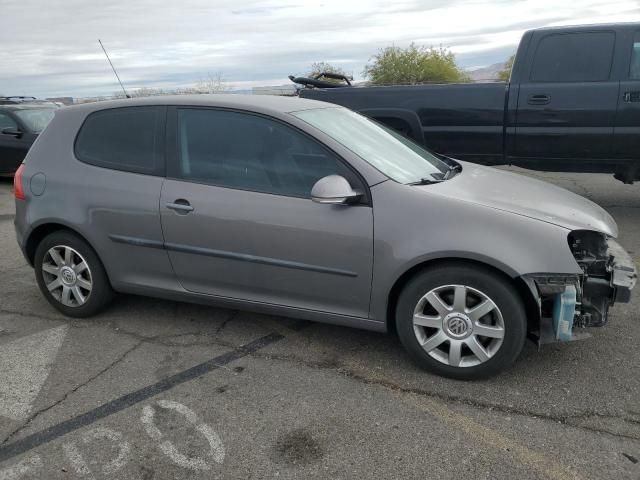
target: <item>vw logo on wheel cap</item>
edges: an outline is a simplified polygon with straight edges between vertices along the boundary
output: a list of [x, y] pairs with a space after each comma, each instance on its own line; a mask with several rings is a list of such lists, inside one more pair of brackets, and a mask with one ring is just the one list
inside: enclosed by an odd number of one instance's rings
[[444, 330], [451, 338], [460, 339], [469, 336], [472, 332], [472, 321], [465, 315], [455, 312], [445, 317], [444, 324]]
[[74, 271], [71, 268], [64, 266], [61, 271], [61, 276], [64, 283], [68, 285], [73, 285], [76, 281], [76, 275]]

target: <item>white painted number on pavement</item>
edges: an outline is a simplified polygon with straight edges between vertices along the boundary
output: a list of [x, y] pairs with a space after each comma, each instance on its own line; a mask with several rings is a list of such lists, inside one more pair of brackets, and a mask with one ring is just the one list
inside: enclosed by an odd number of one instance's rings
[[[127, 462], [129, 458], [130, 446], [121, 433], [104, 427], [99, 427], [86, 432], [81, 435], [81, 441], [85, 446], [95, 440], [108, 440], [118, 447], [118, 453], [115, 458], [102, 466], [101, 470], [103, 474], [108, 475], [115, 473], [123, 467]], [[63, 445], [63, 449], [77, 474], [86, 478], [95, 478], [87, 462], [81, 453], [76, 442], [72, 441]]]
[[[148, 405], [143, 408], [141, 420], [148, 435], [153, 439], [159, 442], [159, 448], [165, 454], [176, 464], [184, 468], [195, 470], [210, 470], [212, 466], [210, 462], [205, 459], [198, 457], [190, 457], [180, 453], [176, 446], [169, 440], [163, 439], [164, 435], [157, 427], [154, 422], [155, 411], [153, 406]], [[222, 442], [218, 436], [209, 425], [199, 422], [196, 414], [186, 406], [176, 402], [165, 400], [159, 400], [157, 403], [161, 408], [174, 410], [184, 416], [191, 425], [207, 439], [210, 447], [208, 454], [209, 457], [219, 464], [223, 462], [225, 454], [224, 448]]]
[[[75, 473], [80, 477], [91, 480], [105, 476], [113, 475], [124, 467], [130, 459], [131, 446], [121, 433], [105, 427], [97, 427], [81, 434], [79, 440], [73, 440], [63, 444], [62, 448]], [[159, 400], [156, 405], [160, 408], [177, 412], [207, 440], [209, 448], [202, 457], [185, 455], [168, 439], [156, 425], [154, 406], [150, 405], [145, 406], [142, 411], [141, 421], [147, 434], [158, 443], [159, 449], [173, 462], [180, 467], [196, 471], [210, 471], [214, 462], [222, 465], [225, 455], [225, 451], [222, 441], [216, 432], [206, 423], [200, 422], [195, 412], [184, 405], [173, 401], [165, 400]], [[18, 480], [28, 475], [32, 475], [44, 467], [40, 455], [32, 455], [7, 468], [0, 470], [0, 480]], [[106, 463], [99, 462], [94, 458], [88, 459], [81, 453], [90, 443], [107, 440], [117, 448], [117, 456]], [[102, 452], [103, 448], [97, 451]]]

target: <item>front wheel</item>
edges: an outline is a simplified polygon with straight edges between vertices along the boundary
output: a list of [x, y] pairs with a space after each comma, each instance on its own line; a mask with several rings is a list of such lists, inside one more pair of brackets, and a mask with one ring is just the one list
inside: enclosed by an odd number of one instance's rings
[[487, 269], [463, 265], [442, 265], [424, 271], [409, 281], [399, 296], [396, 311], [396, 324], [400, 339], [412, 358], [419, 366], [440, 375], [452, 378], [469, 380], [489, 377], [510, 366], [515, 360], [522, 349], [526, 333], [526, 314], [518, 293], [505, 279]]

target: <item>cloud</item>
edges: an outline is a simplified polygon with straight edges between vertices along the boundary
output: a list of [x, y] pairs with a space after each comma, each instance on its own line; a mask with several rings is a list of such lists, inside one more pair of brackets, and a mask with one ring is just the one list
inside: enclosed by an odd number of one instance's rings
[[524, 30], [551, 24], [569, 24], [627, 20], [640, 15], [640, 8], [635, 0], [579, 0], [563, 3], [556, 0], [372, 0], [323, 0], [298, 2], [269, 0], [185, 0], [170, 3], [159, 0], [103, 0], [96, 2], [81, 0], [2, 0], [2, 21], [0, 37], [0, 92], [6, 94], [87, 96], [113, 93], [119, 88], [96, 40], [101, 38], [126, 86], [132, 87], [175, 87], [193, 84], [211, 72], [222, 72], [227, 80], [238, 85], [285, 83], [287, 74], [303, 74], [313, 61], [330, 61], [359, 77], [365, 64], [379, 49], [392, 44], [404, 47], [413, 41], [427, 45], [442, 45], [452, 48], [463, 66], [476, 66], [498, 62], [513, 52]]

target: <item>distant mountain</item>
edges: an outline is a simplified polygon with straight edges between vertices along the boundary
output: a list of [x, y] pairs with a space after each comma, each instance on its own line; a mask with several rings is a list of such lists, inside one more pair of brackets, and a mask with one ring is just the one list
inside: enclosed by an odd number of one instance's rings
[[505, 62], [500, 62], [489, 66], [471, 70], [467, 72], [471, 79], [478, 82], [487, 81], [493, 81], [497, 80], [498, 73], [503, 70], [505, 66]]

